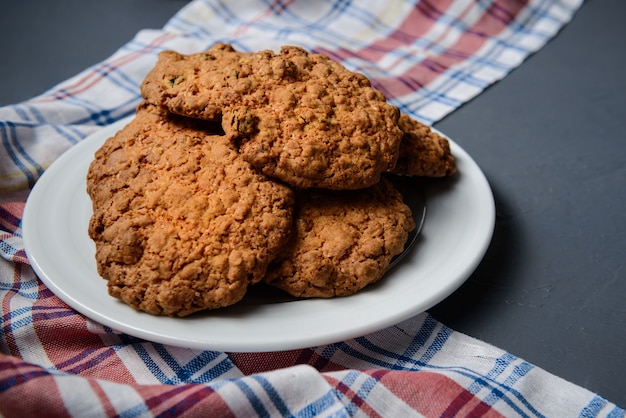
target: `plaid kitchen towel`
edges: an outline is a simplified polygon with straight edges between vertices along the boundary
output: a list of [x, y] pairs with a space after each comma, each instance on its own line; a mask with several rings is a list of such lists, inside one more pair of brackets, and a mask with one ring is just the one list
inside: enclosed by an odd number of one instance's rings
[[62, 302], [35, 276], [23, 247], [21, 225], [24, 200], [9, 202], [8, 196], [24, 196], [45, 170], [61, 153], [102, 127], [133, 113], [140, 100], [139, 85], [161, 51], [170, 48], [185, 54], [200, 51], [222, 40], [241, 50], [275, 49], [284, 44], [296, 44], [315, 52], [324, 53], [353, 70], [366, 74], [394, 105], [429, 124], [435, 122], [501, 78], [549, 40], [571, 18], [583, 0], [426, 0], [389, 0], [382, 2], [317, 1], [193, 0], [160, 30], [144, 30], [110, 57], [32, 100], [0, 109], [0, 190], [4, 202], [0, 204], [0, 299], [2, 314], [0, 333], [0, 416], [23, 416], [207, 416], [626, 416], [626, 412], [608, 401], [497, 348], [447, 328], [426, 313], [372, 334], [320, 347], [269, 353], [229, 353], [166, 346], [129, 336], [87, 319]]

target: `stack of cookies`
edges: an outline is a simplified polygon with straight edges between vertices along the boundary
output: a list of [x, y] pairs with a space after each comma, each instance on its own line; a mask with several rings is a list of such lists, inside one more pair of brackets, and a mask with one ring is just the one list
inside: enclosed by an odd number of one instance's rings
[[109, 293], [135, 308], [156, 315], [185, 316], [198, 311], [229, 306], [241, 300], [250, 286], [262, 281], [298, 297], [345, 297], [382, 278], [393, 257], [401, 253], [415, 221], [391, 179], [394, 175], [440, 177], [454, 174], [455, 162], [446, 139], [389, 104], [381, 92], [373, 88], [365, 76], [350, 71], [324, 55], [310, 53], [298, 47], [284, 46], [280, 51], [240, 52], [225, 44], [217, 44], [205, 52], [185, 56], [172, 51], [163, 52], [140, 88], [144, 101], [137, 109], [136, 117], [98, 150], [87, 174], [87, 190], [94, 208], [88, 231], [95, 243], [98, 272], [107, 281]]

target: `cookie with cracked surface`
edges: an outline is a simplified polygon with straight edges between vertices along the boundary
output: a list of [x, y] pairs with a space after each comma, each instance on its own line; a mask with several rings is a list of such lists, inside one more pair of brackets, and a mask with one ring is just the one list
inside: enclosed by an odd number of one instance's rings
[[109, 294], [124, 301], [133, 308], [157, 315], [185, 316], [197, 311], [224, 307], [237, 302], [243, 297], [248, 286], [261, 280], [269, 263], [286, 241], [291, 231], [294, 199], [292, 190], [260, 173], [243, 160], [218, 125], [164, 113], [154, 106], [143, 104], [137, 110], [136, 118], [112, 137], [97, 151], [88, 171], [87, 190], [92, 200], [93, 214], [89, 226], [89, 234], [96, 244], [96, 260], [99, 274], [107, 281]]
[[401, 114], [398, 125], [403, 132], [403, 135], [401, 140], [399, 156], [395, 168], [391, 171], [395, 174], [409, 176], [436, 177], [443, 177], [451, 175], [456, 171], [456, 165], [454, 157], [451, 152], [449, 141], [444, 137], [433, 130], [428, 126], [412, 118], [406, 114]]
[[194, 54], [186, 55], [170, 50], [160, 52], [155, 67], [147, 74], [140, 87], [141, 93], [145, 100], [153, 104], [165, 107], [173, 113], [198, 119], [220, 121], [222, 116], [222, 110], [231, 102], [241, 100], [252, 91], [260, 88], [255, 79], [250, 76], [253, 54], [235, 51], [230, 44], [218, 43], [206, 51]]
[[167, 108], [172, 112], [187, 116], [211, 120], [221, 120], [224, 131], [236, 137], [239, 150], [246, 160], [265, 173], [299, 188], [354, 189], [367, 187], [377, 183], [382, 173], [392, 170], [396, 163], [402, 131], [397, 126], [399, 110], [387, 102], [382, 92], [374, 88], [365, 76], [351, 71], [323, 54], [310, 53], [296, 46], [283, 46], [278, 54], [268, 50], [253, 53], [235, 51], [230, 45], [218, 44], [203, 53], [184, 55], [171, 51], [162, 52], [153, 70], [148, 74], [141, 87], [142, 95], [150, 102]]
[[409, 207], [404, 203], [401, 195], [391, 182], [383, 177], [380, 182], [370, 188], [341, 192], [313, 189], [301, 190], [296, 193], [296, 208], [294, 216], [294, 230], [289, 242], [270, 265], [264, 279], [265, 283], [283, 290], [296, 297], [324, 297], [348, 296], [381, 279], [388, 269], [392, 259], [403, 251], [408, 235], [416, 226]]

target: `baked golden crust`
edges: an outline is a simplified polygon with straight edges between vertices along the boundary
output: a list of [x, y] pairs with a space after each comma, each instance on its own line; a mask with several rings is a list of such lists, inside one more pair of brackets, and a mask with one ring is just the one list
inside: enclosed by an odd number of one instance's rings
[[185, 316], [197, 311], [228, 306], [241, 300], [249, 286], [262, 280], [297, 297], [323, 297], [348, 296], [381, 279], [395, 256], [402, 253], [410, 232], [416, 227], [410, 210], [389, 178], [396, 176], [447, 177], [457, 170], [448, 140], [388, 103], [381, 92], [373, 88], [365, 76], [349, 71], [324, 55], [310, 53], [298, 47], [286, 46], [279, 51], [237, 52], [229, 44], [217, 44], [205, 52], [185, 56], [169, 50], [161, 53], [157, 63], [140, 87], [145, 100], [137, 109], [135, 119], [98, 149], [87, 175], [87, 189], [94, 207], [88, 233], [95, 243], [98, 273], [107, 280], [109, 293], [136, 309], [158, 315]]
[[400, 150], [398, 159], [395, 168], [391, 171], [395, 174], [410, 176], [437, 177], [442, 177], [452, 175], [456, 170], [456, 165], [455, 160], [451, 152], [449, 141], [426, 125], [412, 118], [406, 114], [401, 114], [398, 124], [403, 133], [400, 145]]
[[294, 230], [288, 243], [268, 269], [264, 282], [298, 297], [323, 297], [348, 296], [381, 279], [388, 269], [392, 259], [403, 251], [408, 235], [416, 226], [409, 207], [403, 203], [402, 197], [389, 180], [382, 178], [380, 182], [367, 189], [340, 192], [325, 190], [302, 190], [297, 192]]
[[89, 234], [96, 244], [96, 260], [99, 274], [108, 281], [109, 293], [137, 309], [153, 314], [185, 316], [197, 311], [227, 306], [241, 300], [248, 286], [261, 280], [268, 264], [286, 241], [291, 231], [294, 197], [291, 189], [259, 173], [240, 157], [228, 137], [219, 132], [219, 126], [164, 113], [153, 105], [141, 104], [132, 122], [112, 137], [97, 151], [88, 171], [87, 190], [92, 200], [94, 212], [89, 225]]
[[365, 76], [350, 71], [322, 54], [314, 54], [294, 46], [285, 46], [277, 53], [266, 51], [251, 53], [235, 51], [230, 45], [218, 44], [203, 53], [184, 55], [169, 51], [161, 53], [155, 67], [144, 80], [141, 90], [145, 99], [153, 104], [166, 107], [169, 111], [190, 117], [221, 121], [225, 132], [234, 136], [244, 158], [263, 172], [298, 188], [355, 189], [370, 186], [378, 182], [381, 173], [390, 171], [395, 167], [402, 132], [397, 125], [400, 111], [388, 103], [381, 92], [373, 88]]

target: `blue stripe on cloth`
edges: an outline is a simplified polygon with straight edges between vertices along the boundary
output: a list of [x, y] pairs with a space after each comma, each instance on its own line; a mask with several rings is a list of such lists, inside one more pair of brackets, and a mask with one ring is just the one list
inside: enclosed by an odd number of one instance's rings
[[[498, 394], [498, 398], [515, 411], [522, 416], [528, 415], [521, 409], [520, 404], [534, 416], [541, 417], [543, 416], [526, 398], [522, 393], [510, 386], [505, 385], [497, 381], [481, 375], [475, 371], [464, 367], [453, 366], [451, 367], [445, 367], [428, 365], [427, 368], [434, 370], [450, 371], [466, 377], [472, 378], [484, 387], [490, 388]], [[510, 394], [512, 398], [506, 395]]]
[[139, 87], [142, 80], [138, 80], [127, 74], [119, 67], [111, 65], [106, 62], [104, 62], [92, 69], [103, 77], [115, 80], [115, 82], [118, 86], [132, 96], [139, 97]]
[[426, 318], [424, 326], [428, 326], [428, 329], [432, 329], [431, 333], [437, 330], [437, 334], [430, 345], [426, 351], [419, 360], [420, 364], [424, 364], [430, 362], [437, 352], [441, 351], [445, 343], [450, 336], [453, 332], [450, 328], [443, 326], [431, 316], [429, 314]]
[[2, 317], [2, 325], [0, 328], [0, 338], [5, 339], [9, 335], [10, 335], [21, 328], [32, 325], [33, 319], [31, 315], [32, 308], [30, 307], [24, 307], [13, 310], [8, 314], [4, 314]]
[[5, 149], [12, 163], [19, 168], [26, 178], [29, 187], [32, 187], [37, 179], [44, 171], [42, 167], [34, 160], [30, 157], [19, 141], [16, 129], [16, 124], [11, 121], [0, 121], [0, 136]]
[[[372, 365], [392, 370], [419, 370], [424, 369], [449, 372], [469, 378], [474, 382], [469, 386], [474, 388], [473, 393], [477, 393], [479, 388], [485, 388], [489, 389], [494, 402], [499, 399], [522, 416], [526, 415], [525, 410], [535, 416], [542, 416], [540, 412], [517, 390], [511, 387], [533, 367], [529, 363], [523, 362], [512, 370], [511, 374], [502, 383], [496, 379], [506, 368], [507, 362], [513, 362], [514, 356], [498, 358], [491, 371], [484, 376], [471, 369], [455, 366], [446, 367], [434, 365], [430, 363], [436, 352], [442, 349], [445, 342], [452, 332], [448, 327], [442, 326], [428, 314], [410, 346], [402, 355], [380, 347], [373, 343], [366, 337], [356, 338], [354, 342], [372, 352], [382, 355], [383, 358], [376, 358], [359, 351], [347, 343], [338, 343], [332, 345], [350, 356], [366, 361]], [[417, 360], [413, 357], [426, 343], [432, 336], [436, 329], [437, 334], [428, 347]], [[325, 349], [321, 352], [325, 355], [332, 353]], [[394, 359], [395, 362], [383, 360], [385, 358]]]
[[168, 382], [170, 379], [162, 368], [151, 356], [146, 349], [144, 345], [148, 345], [149, 346], [153, 344], [147, 342], [143, 343], [139, 343], [135, 342], [130, 344], [124, 340], [127, 340], [127, 336], [123, 334], [117, 336], [119, 336], [123, 344], [114, 348], [117, 350], [128, 347], [130, 345], [144, 363], [146, 367], [159, 382], [164, 383]]
[[[166, 345], [154, 343], [153, 346], [156, 352], [160, 357], [171, 369], [176, 374], [162, 383], [168, 384], [178, 384], [192, 381], [191, 376], [195, 373], [196, 369], [190, 368], [186, 368], [190, 364], [182, 365], [170, 354]], [[207, 351], [204, 354], [211, 356]]]
[[36, 277], [34, 275], [29, 279], [22, 276], [22, 280], [16, 281], [0, 281], [0, 289], [9, 292], [15, 292], [21, 297], [34, 301], [40, 296], [39, 288], [39, 284]]
[[134, 405], [130, 407], [124, 408], [126, 409], [120, 411], [116, 411], [119, 418], [134, 418], [146, 416], [151, 416], [153, 415], [147, 405], [143, 402], [139, 402]]
[[[220, 352], [216, 351], [205, 351], [187, 364], [195, 370], [201, 370], [207, 364], [217, 359], [221, 356], [224, 356], [219, 362], [203, 373], [193, 378], [193, 381], [197, 383], [207, 383], [222, 375], [226, 374], [234, 368], [232, 361], [227, 356]], [[208, 362], [206, 356], [210, 359]]]
[[352, 389], [352, 386], [356, 380], [360, 376], [360, 372], [355, 370], [349, 370], [341, 380], [339, 387], [334, 389], [337, 398], [342, 399], [346, 399], [343, 403], [346, 410], [349, 416], [354, 416], [359, 410], [359, 408], [362, 403], [357, 400], [362, 398], [357, 399], [353, 396], [347, 399], [346, 392], [340, 389], [343, 387]]
[[269, 398], [276, 409], [281, 416], [287, 416], [291, 415], [290, 411], [288, 407], [282, 398], [280, 394], [276, 389], [264, 376], [260, 375], [255, 375], [251, 377], [261, 386], [268, 395]]
[[[307, 15], [298, 14], [294, 10], [304, 3], [296, 3], [284, 13], [287, 17], [278, 20], [273, 17], [280, 15], [272, 11], [272, 7], [266, 5], [266, 15], [259, 19], [250, 21], [241, 18], [239, 13], [230, 9], [224, 2], [202, 2], [205, 8], [218, 15], [222, 22], [228, 28], [234, 31], [250, 31], [261, 32], [269, 39], [286, 41], [294, 36], [303, 41], [302, 34], [306, 32], [306, 42], [312, 48], [317, 44], [336, 45], [340, 43], [347, 45], [351, 45], [355, 48], [361, 47], [364, 43], [333, 29], [333, 21], [339, 18], [346, 18], [345, 8], [350, 7], [350, 19], [362, 20], [361, 25], [366, 28], [370, 23], [382, 31], [382, 23], [365, 9], [359, 9], [354, 2], [342, 1], [336, 1], [329, 5], [324, 5], [325, 13], [313, 20]], [[207, 36], [206, 28], [180, 18], [174, 18], [165, 26], [170, 28], [199, 36], [200, 32]], [[236, 35], [240, 40], [244, 40], [243, 45], [248, 35], [244, 33]], [[230, 36], [227, 41], [232, 43], [234, 37]], [[257, 16], [262, 16], [264, 12], [258, 11]], [[245, 47], [241, 50], [250, 50]], [[209, 32], [208, 35], [215, 35]], [[363, 19], [358, 19], [359, 15]]]
[[[224, 375], [235, 368], [233, 362], [223, 352], [207, 350], [201, 351], [191, 359], [182, 364], [170, 353], [171, 347], [162, 344], [149, 342], [124, 334], [117, 333], [105, 325], [104, 330], [110, 335], [118, 338], [121, 343], [111, 346], [117, 351], [126, 348], [131, 347], [142, 360], [147, 368], [160, 383], [171, 385], [190, 383], [205, 383], [210, 382]], [[161, 361], [175, 374], [168, 376], [163, 367], [159, 365]]]
[[[62, 124], [55, 124], [47, 122], [42, 118], [41, 123], [37, 122], [25, 120], [21, 121], [13, 121], [11, 122], [16, 130], [21, 129], [35, 133], [40, 127], [48, 127], [65, 137], [67, 141], [73, 144], [79, 139], [83, 139], [86, 135], [75, 126], [71, 124], [64, 125]], [[17, 105], [12, 108], [17, 112], [21, 112], [27, 120], [28, 118], [27, 114], [32, 114], [29, 110], [31, 106], [23, 105]], [[28, 137], [25, 133], [22, 137]]]
[[502, 383], [505, 385], [511, 387], [518, 381], [529, 373], [535, 366], [525, 361], [522, 361], [514, 367], [514, 369], [507, 379]]
[[354, 382], [350, 386], [353, 391], [355, 391], [357, 398], [353, 397], [352, 396], [350, 404], [353, 408], [348, 408], [348, 411], [352, 414], [356, 413], [361, 406], [365, 402], [372, 391], [378, 384], [378, 380], [367, 374], [356, 372], [354, 378], [358, 377], [361, 381], [356, 391], [354, 387]]
[[[441, 78], [442, 82], [440, 82], [436, 85], [436, 89], [421, 85], [415, 90], [419, 90], [414, 93], [417, 97], [413, 99], [409, 97], [391, 98], [390, 102], [402, 109], [406, 109], [408, 113], [416, 113], [420, 119], [424, 120], [430, 124], [438, 120], [437, 118], [431, 118], [419, 113], [420, 109], [426, 106], [435, 103], [443, 104], [446, 108], [455, 108], [461, 105], [464, 101], [450, 97], [450, 93], [455, 89], [463, 85], [475, 87], [477, 93], [487, 87], [491, 81], [477, 79], [469, 69], [475, 67], [476, 71], [480, 68], [492, 68], [500, 72], [504, 72], [509, 69], [497, 63], [484, 58], [476, 59], [472, 58], [467, 60], [465, 68], [458, 69], [454, 68], [446, 71], [446, 76]], [[490, 55], [495, 55], [499, 53], [500, 49], [492, 47]], [[399, 77], [401, 81], [409, 83], [405, 78], [411, 74]]]
[[42, 377], [46, 377], [50, 375], [49, 372], [42, 369], [33, 370], [16, 375], [10, 375], [4, 379], [0, 379], [0, 393], [8, 390], [18, 385], [26, 384], [32, 381]]
[[73, 145], [79, 142], [84, 136], [84, 134], [79, 133], [74, 130], [69, 128], [71, 125], [50, 124], [41, 113], [40, 109], [31, 104], [25, 104], [23, 105], [16, 105], [15, 108], [16, 113], [21, 114], [23, 118], [28, 118], [27, 114], [32, 115], [33, 119], [29, 118], [25, 120], [32, 120], [38, 124], [51, 126], [59, 135], [62, 138], [66, 139], [69, 143]]
[[202, 26], [195, 26], [187, 19], [182, 16], [176, 15], [168, 22], [165, 28], [173, 32], [179, 32], [183, 33], [187, 37], [197, 39], [206, 39], [212, 37], [213, 35], [209, 28]]
[[[97, 84], [106, 83], [111, 84], [110, 88], [116, 90], [116, 102], [114, 108], [103, 108], [98, 95], [90, 99], [87, 95], [82, 94], [85, 89], [90, 87], [71, 85], [53, 92], [54, 97], [68, 105], [73, 105], [89, 112], [89, 117], [72, 121], [71, 124], [85, 124], [108, 125], [132, 113], [141, 100], [139, 89], [144, 74], [129, 74], [122, 63], [114, 65], [109, 62], [105, 61], [88, 69], [84, 74], [89, 74], [89, 78], [82, 82], [83, 84], [87, 82]], [[136, 53], [137, 57], [141, 56], [154, 55], [156, 60], [156, 54], [166, 48], [139, 41], [135, 39], [120, 49], [120, 53]]]
[[61, 318], [65, 318], [78, 315], [74, 310], [69, 308], [65, 305], [51, 306], [46, 306], [36, 305], [32, 307], [32, 312], [31, 314], [35, 322], [40, 322], [52, 320]]
[[[330, 361], [337, 351], [341, 351], [353, 357], [358, 358], [371, 364], [389, 369], [417, 370], [429, 361], [437, 350], [441, 349], [442, 345], [450, 334], [450, 330], [445, 327], [441, 327], [439, 323], [429, 315], [426, 315], [420, 329], [416, 334], [413, 340], [407, 347], [404, 353], [399, 353], [388, 350], [372, 342], [367, 337], [360, 337], [352, 340], [354, 344], [343, 342], [331, 344], [323, 347], [319, 355], [324, 358]], [[440, 336], [438, 335], [424, 352], [421, 358], [417, 360], [414, 357], [415, 353], [422, 349], [431, 337], [435, 329], [440, 328], [445, 332]], [[375, 357], [357, 350], [357, 346], [361, 346], [374, 353], [382, 356], [380, 357]]]
[[[517, 357], [507, 353], [495, 360], [494, 366], [490, 371], [486, 373], [485, 377], [491, 381], [498, 381], [499, 376], [515, 362], [521, 362], [514, 366], [509, 376], [502, 382], [501, 386], [486, 385], [487, 381], [482, 379], [477, 379], [472, 382], [467, 389], [472, 395], [477, 395], [482, 389], [491, 387], [490, 392], [486, 395], [481, 396], [481, 400], [486, 404], [491, 406], [505, 397], [505, 393], [504, 388], [508, 393], [516, 382], [527, 374], [534, 366], [524, 361], [520, 361]], [[543, 416], [528, 402], [526, 406], [535, 416]], [[522, 413], [521, 409], [515, 409], [520, 413]]]
[[613, 409], [608, 413], [607, 418], [622, 418], [626, 417], [626, 410], [625, 410], [621, 408], [616, 405], [613, 405]]
[[95, 125], [104, 126], [115, 122], [133, 113], [141, 100], [140, 94], [136, 93], [123, 99], [122, 96], [118, 97], [116, 105], [113, 109], [109, 108], [102, 108], [101, 103], [91, 100], [87, 100], [83, 95], [75, 95], [64, 89], [58, 91], [57, 95], [62, 95], [64, 104], [70, 105], [82, 110], [81, 115], [87, 110], [87, 115], [83, 117], [72, 120], [69, 124], [78, 125]]
[[33, 124], [29, 122], [33, 122], [35, 121], [30, 117], [30, 113], [25, 111], [23, 106], [19, 104], [17, 104], [12, 107], [12, 110], [24, 121], [30, 123], [27, 125], [33, 125]]
[[65, 125], [53, 125], [48, 122], [37, 107], [26, 103], [22, 105], [15, 105], [13, 109], [24, 121], [28, 121], [27, 125], [16, 121], [16, 125], [25, 126], [31, 128], [35, 128], [39, 125], [47, 125], [52, 127], [60, 136], [60, 137], [65, 139], [72, 145], [77, 143], [82, 136], [77, 137], [74, 135], [70, 135], [65, 132], [69, 131]]
[[[458, 107], [463, 101], [452, 99], [446, 95], [460, 85], [468, 85], [477, 87], [480, 92], [494, 81], [492, 80], [478, 80], [472, 74], [482, 68], [493, 68], [504, 75], [511, 69], [511, 65], [505, 65], [496, 61], [503, 52], [517, 50], [522, 58], [535, 50], [518, 46], [518, 39], [522, 36], [533, 36], [544, 42], [550, 38], [553, 34], [534, 32], [527, 28], [534, 26], [538, 19], [544, 19], [547, 15], [548, 9], [554, 5], [549, 2], [542, 2], [535, 8], [528, 7], [529, 12], [523, 14], [524, 19], [520, 20], [519, 14], [511, 23], [514, 29], [501, 39], [492, 38], [493, 47], [485, 53], [472, 57], [468, 57], [462, 67], [449, 70], [443, 84], [438, 84], [436, 90], [430, 90], [426, 87], [421, 88], [418, 99], [401, 98], [389, 100], [408, 113], [415, 113], [418, 118], [430, 124], [438, 120], [437, 118], [431, 118], [419, 113], [419, 109], [434, 102], [442, 104], [452, 109]], [[440, 48], [435, 45], [422, 45], [422, 47], [433, 52]], [[445, 55], [450, 55], [451, 51], [440, 51]]]
[[[430, 315], [425, 315], [423, 323], [413, 339], [401, 355], [390, 351], [385, 350], [379, 353], [398, 360], [389, 369], [405, 369], [410, 363], [409, 369], [414, 370], [419, 370], [419, 368], [429, 362], [434, 356], [441, 349], [452, 332], [449, 328], [443, 326]], [[432, 341], [428, 347], [422, 354], [417, 362], [414, 359], [417, 354], [431, 339]], [[359, 339], [359, 343], [365, 340]]]
[[[80, 352], [64, 361], [55, 364], [55, 368], [62, 370], [67, 373], [79, 375], [87, 372], [91, 369], [100, 365], [103, 361], [116, 355], [115, 350], [111, 349], [89, 348]], [[97, 352], [97, 356], [93, 354]]]
[[77, 121], [78, 124], [89, 123], [92, 121], [96, 122], [97, 125], [104, 126], [111, 124], [120, 120], [124, 118], [135, 114], [136, 106], [140, 102], [137, 100], [133, 99], [124, 103], [114, 112], [108, 109], [104, 109], [97, 113], [92, 113], [89, 119], [84, 119]]
[[104, 126], [109, 125], [115, 122], [121, 118], [111, 116], [112, 111], [109, 109], [103, 109], [98, 112], [91, 113], [90, 117], [91, 121], [95, 122], [96, 125]]
[[604, 399], [598, 396], [594, 396], [594, 397], [589, 403], [589, 404], [582, 409], [579, 415], [580, 418], [590, 418], [597, 417], [600, 411], [608, 405], [608, 402]]
[[9, 243], [5, 240], [1, 240], [3, 241], [0, 241], [0, 253], [2, 253], [4, 258], [10, 261], [13, 256], [19, 251], [23, 248], [17, 248]]
[[328, 410], [336, 406], [337, 401], [336, 388], [327, 392], [322, 396], [310, 402], [303, 408], [295, 412], [293, 415], [297, 417], [313, 417], [322, 415], [328, 417], [342, 418], [351, 416], [344, 408], [330, 415], [328, 414]]
[[[14, 339], [17, 334], [29, 334], [35, 322], [42, 323], [47, 320], [52, 319], [62, 318], [75, 315], [73, 311], [68, 309], [64, 306], [53, 306], [29, 305], [13, 309], [8, 314], [6, 313], [1, 316], [0, 339], [4, 341], [1, 345], [6, 346], [9, 339]], [[19, 296], [24, 296], [23, 292], [17, 292], [22, 294]]]
[[[167, 43], [159, 42], [155, 42], [155, 39], [159, 39], [158, 34], [162, 36], [160, 31], [158, 31], [156, 36], [149, 36], [145, 38], [139, 35], [134, 38], [124, 45], [118, 50], [118, 54], [125, 56], [129, 56], [134, 55], [146, 57], [150, 57], [154, 64], [159, 53], [166, 49], [170, 49]], [[188, 33], [175, 35], [185, 38], [190, 36]], [[120, 72], [123, 69], [124, 65], [119, 65]], [[173, 33], [168, 36], [174, 37]], [[149, 69], [150, 65], [146, 67]]]
[[257, 416], [265, 417], [269, 417], [270, 415], [262, 401], [258, 397], [257, 395], [248, 384], [245, 379], [235, 379], [230, 381], [230, 383], [235, 385], [246, 397], [252, 407], [256, 413]]

